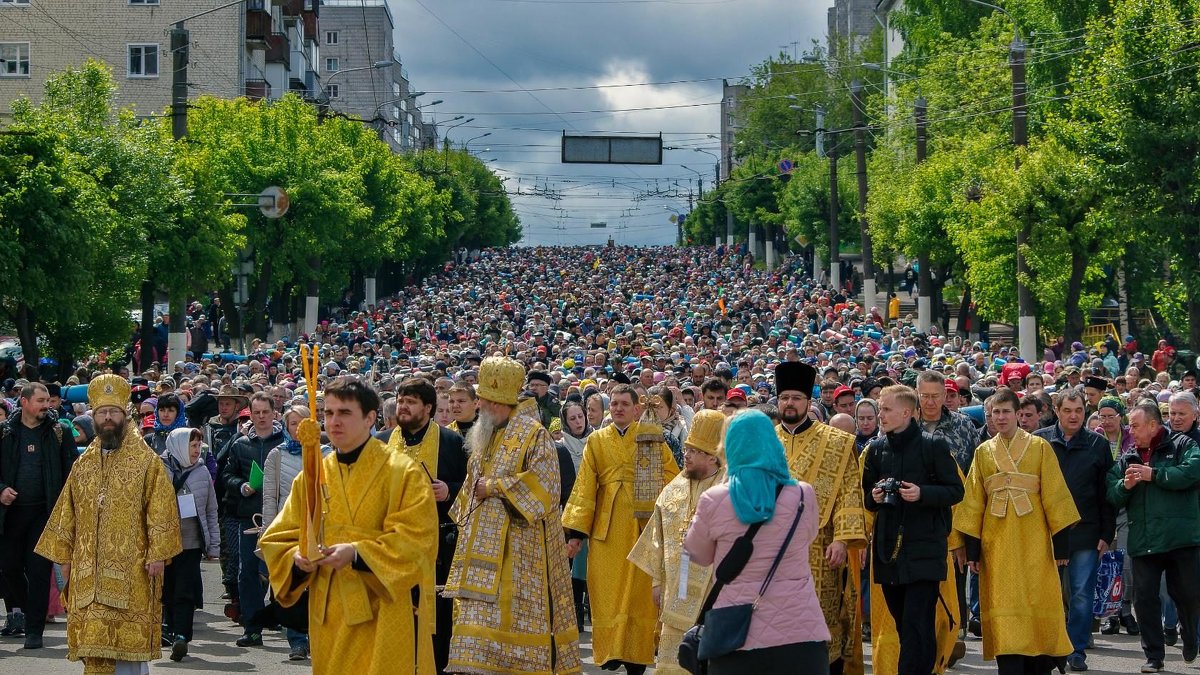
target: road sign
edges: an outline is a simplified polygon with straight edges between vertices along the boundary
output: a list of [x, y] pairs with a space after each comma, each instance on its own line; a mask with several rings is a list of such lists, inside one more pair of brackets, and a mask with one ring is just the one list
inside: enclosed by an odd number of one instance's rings
[[258, 204], [261, 212], [266, 218], [273, 219], [279, 218], [286, 214], [290, 205], [290, 200], [285, 190], [277, 186], [268, 186], [258, 197]]
[[790, 174], [794, 167], [794, 163], [790, 159], [785, 159], [780, 161], [777, 165], [778, 169], [781, 174]]

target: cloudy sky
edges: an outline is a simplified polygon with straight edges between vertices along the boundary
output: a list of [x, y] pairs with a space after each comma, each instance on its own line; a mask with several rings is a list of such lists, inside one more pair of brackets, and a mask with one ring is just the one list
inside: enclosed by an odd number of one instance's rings
[[[707, 191], [714, 179], [718, 141], [707, 136], [718, 135], [722, 77], [734, 82], [756, 64], [781, 51], [806, 50], [814, 39], [824, 40], [828, 0], [388, 0], [396, 22], [395, 43], [414, 88], [428, 92], [419, 102], [444, 101], [426, 110], [440, 122], [461, 114], [476, 120], [448, 132], [455, 145], [489, 132], [468, 147], [503, 176], [523, 223], [526, 243], [601, 244], [611, 235], [620, 243], [663, 244], [675, 241], [671, 210], [687, 210], [687, 191], [695, 191], [701, 178]], [[665, 145], [683, 149], [665, 151], [663, 166], [560, 164], [560, 139], [562, 132], [612, 132], [663, 133]], [[603, 221], [608, 228], [594, 230], [589, 223]]]

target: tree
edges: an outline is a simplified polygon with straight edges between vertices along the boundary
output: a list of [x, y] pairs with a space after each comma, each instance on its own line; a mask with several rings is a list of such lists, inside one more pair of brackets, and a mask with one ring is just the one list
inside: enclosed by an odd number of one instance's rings
[[[12, 219], [18, 229], [14, 275], [24, 278], [7, 292], [7, 307], [18, 328], [27, 362], [36, 363], [41, 350], [35, 336], [42, 335], [63, 376], [80, 351], [113, 347], [127, 338], [131, 322], [126, 310], [146, 269], [146, 238], [151, 235], [159, 215], [175, 203], [174, 185], [164, 167], [160, 149], [128, 110], [113, 110], [114, 87], [108, 67], [90, 60], [79, 70], [69, 69], [46, 80], [44, 101], [35, 107], [27, 98], [13, 102], [14, 130], [33, 133], [31, 152], [13, 165], [15, 181], [32, 180], [41, 188], [60, 187], [41, 212], [7, 187], [4, 193], [26, 208]], [[40, 178], [21, 175], [28, 170], [40, 174]], [[70, 289], [70, 298], [63, 299], [61, 289]], [[52, 221], [46, 214], [57, 213]]]

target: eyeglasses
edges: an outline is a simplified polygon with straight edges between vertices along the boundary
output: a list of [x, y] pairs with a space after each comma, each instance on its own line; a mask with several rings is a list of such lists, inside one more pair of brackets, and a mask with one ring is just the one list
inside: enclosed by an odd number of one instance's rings
[[919, 393], [918, 396], [921, 400], [935, 400], [942, 397], [946, 395], [943, 391], [939, 393]]

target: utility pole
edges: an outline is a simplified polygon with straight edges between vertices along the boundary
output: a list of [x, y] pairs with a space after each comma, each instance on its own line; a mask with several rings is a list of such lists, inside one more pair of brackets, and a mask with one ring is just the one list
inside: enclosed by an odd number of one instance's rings
[[[1029, 286], [1030, 271], [1024, 250], [1028, 245], [1032, 225], [1027, 218], [1019, 223], [1016, 254], [1018, 307], [1018, 345], [1022, 359], [1029, 364], [1037, 360], [1037, 323], [1032, 292]], [[1010, 61], [1012, 73], [1013, 123], [1013, 142], [1016, 147], [1027, 147], [1026, 66], [1026, 46], [1014, 25], [1014, 37], [1010, 47]], [[1020, 161], [1018, 156], [1017, 169]]]
[[840, 260], [838, 230], [838, 223], [839, 211], [837, 175], [838, 150], [835, 145], [829, 152], [830, 179], [829, 224], [830, 230], [829, 234], [830, 246], [829, 258], [830, 274], [830, 286], [835, 289], [840, 288]]
[[[918, 253], [918, 287], [919, 291], [918, 300], [918, 330], [924, 332], [928, 330], [933, 320], [932, 313], [932, 301], [931, 294], [933, 285], [928, 247]], [[927, 105], [924, 97], [918, 97], [914, 103], [914, 118], [916, 122], [916, 161], [919, 165], [925, 161], [927, 149]]]
[[876, 301], [876, 284], [872, 242], [866, 213], [868, 190], [866, 160], [866, 139], [864, 90], [861, 81], [855, 80], [851, 85], [853, 124], [855, 131], [856, 172], [857, 176], [859, 221], [863, 264], [863, 284], [864, 298], [863, 307], [869, 309]]
[[[1032, 224], [1026, 221], [1019, 223], [1016, 241], [1018, 320], [1017, 332], [1019, 352], [1022, 359], [1029, 363], [1037, 361], [1037, 323], [1032, 292], [1028, 285], [1030, 271], [1023, 250], [1028, 244]], [[1014, 17], [1003, 8], [981, 0], [965, 0], [1004, 14], [1013, 24], [1014, 36], [1009, 48], [1009, 58], [1012, 76], [1013, 144], [1017, 147], [1028, 147], [1026, 95], [1027, 91], [1026, 74], [1026, 46]], [[1016, 161], [1016, 169], [1020, 168], [1019, 157]]]
[[[170, 44], [172, 56], [172, 97], [171, 108], [173, 137], [177, 142], [187, 137], [188, 128], [188, 86], [187, 77], [189, 61], [190, 35], [183, 21], [179, 21], [170, 31]], [[168, 349], [167, 360], [168, 364], [184, 360], [186, 349], [186, 323], [185, 306], [186, 298], [176, 292], [169, 297]], [[218, 317], [209, 317], [216, 330]], [[222, 308], [227, 312], [232, 308]], [[228, 327], [233, 322], [225, 322]]]

